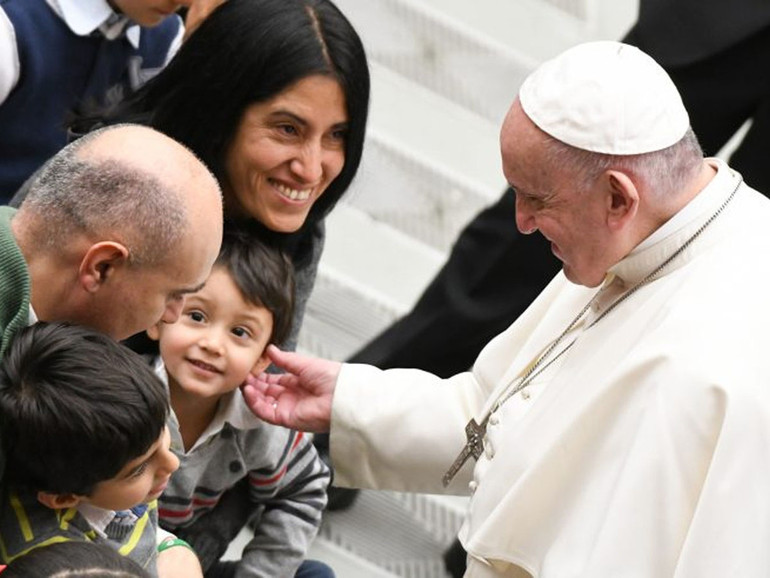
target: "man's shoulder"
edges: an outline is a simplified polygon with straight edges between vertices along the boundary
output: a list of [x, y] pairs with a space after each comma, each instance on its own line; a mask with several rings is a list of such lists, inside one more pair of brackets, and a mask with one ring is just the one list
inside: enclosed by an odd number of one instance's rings
[[0, 208], [0, 222], [5, 224], [10, 223], [11, 220], [16, 213], [17, 209], [13, 207], [5, 205], [1, 205]]

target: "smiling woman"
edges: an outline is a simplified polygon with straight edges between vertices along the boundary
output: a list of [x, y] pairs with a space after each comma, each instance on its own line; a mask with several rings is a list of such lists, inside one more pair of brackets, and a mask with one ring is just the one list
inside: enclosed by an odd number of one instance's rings
[[98, 123], [139, 122], [152, 126], [188, 146], [211, 168], [223, 189], [226, 227], [246, 228], [255, 238], [285, 251], [295, 266], [297, 290], [293, 328], [283, 348], [293, 349], [316, 274], [324, 239], [323, 220], [348, 188], [360, 164], [367, 118], [370, 84], [368, 66], [361, 40], [345, 16], [329, 0], [227, 0], [201, 22], [168, 66], [137, 93], [100, 117], [79, 120], [89, 126]]
[[347, 125], [344, 94], [336, 81], [326, 76], [317, 75], [304, 78], [272, 99], [251, 105], [246, 111], [228, 152], [226, 164], [228, 179], [224, 184], [227, 210], [230, 214], [255, 218], [271, 230], [288, 233], [296, 231], [302, 227], [313, 205], [340, 173], [345, 163], [345, 152], [344, 148]]

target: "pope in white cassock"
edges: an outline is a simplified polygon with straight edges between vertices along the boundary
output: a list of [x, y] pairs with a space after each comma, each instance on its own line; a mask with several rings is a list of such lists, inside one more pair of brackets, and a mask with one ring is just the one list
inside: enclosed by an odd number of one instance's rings
[[525, 81], [500, 131], [503, 171], [516, 193], [516, 225], [523, 233], [542, 232], [564, 268], [522, 316], [483, 350], [471, 371], [443, 380], [419, 370], [381, 371], [371, 366], [342, 364], [271, 350], [272, 359], [290, 373], [256, 379], [244, 388], [253, 410], [265, 420], [312, 431], [331, 430], [331, 450], [337, 485], [405, 491], [466, 493], [472, 496], [460, 538], [468, 553], [468, 577], [607, 578], [768, 577], [770, 568], [770, 202], [721, 161], [703, 158], [677, 91], [663, 69], [639, 50], [616, 42], [595, 42], [576, 46], [541, 66]]

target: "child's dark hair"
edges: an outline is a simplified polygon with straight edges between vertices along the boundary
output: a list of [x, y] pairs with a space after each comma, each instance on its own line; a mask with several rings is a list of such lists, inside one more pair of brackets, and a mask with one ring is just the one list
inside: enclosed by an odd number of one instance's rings
[[3, 578], [97, 578], [150, 578], [150, 574], [132, 560], [105, 544], [83, 541], [67, 541], [36, 548], [27, 554], [14, 560], [2, 574]]
[[69, 324], [40, 322], [20, 330], [7, 349], [0, 368], [0, 440], [6, 460], [5, 481], [37, 491], [90, 495], [97, 483], [113, 478], [132, 460], [146, 453], [162, 433], [168, 413], [168, 401], [165, 389], [150, 367], [141, 357], [107, 336], [93, 330]]
[[223, 267], [228, 271], [245, 300], [259, 307], [263, 307], [269, 310], [273, 317], [273, 329], [270, 342], [280, 346], [288, 336], [291, 330], [294, 304], [294, 283], [293, 266], [284, 253], [263, 243], [252, 235], [234, 227], [224, 233], [221, 250], [215, 265]]

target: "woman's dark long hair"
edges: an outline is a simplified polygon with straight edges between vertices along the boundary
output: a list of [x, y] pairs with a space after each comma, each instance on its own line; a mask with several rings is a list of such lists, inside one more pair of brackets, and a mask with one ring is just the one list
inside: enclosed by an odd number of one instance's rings
[[149, 125], [186, 145], [206, 163], [221, 183], [226, 183], [225, 158], [242, 116], [249, 105], [268, 100], [307, 76], [319, 74], [334, 78], [339, 82], [345, 95], [349, 121], [345, 149], [345, 163], [341, 172], [311, 209], [306, 226], [323, 217], [332, 209], [349, 186], [360, 164], [368, 112], [370, 81], [365, 53], [360, 39], [350, 23], [330, 0], [227, 0], [210, 15], [190, 37], [165, 69], [141, 89], [109, 112], [103, 120], [107, 123], [136, 122]]

